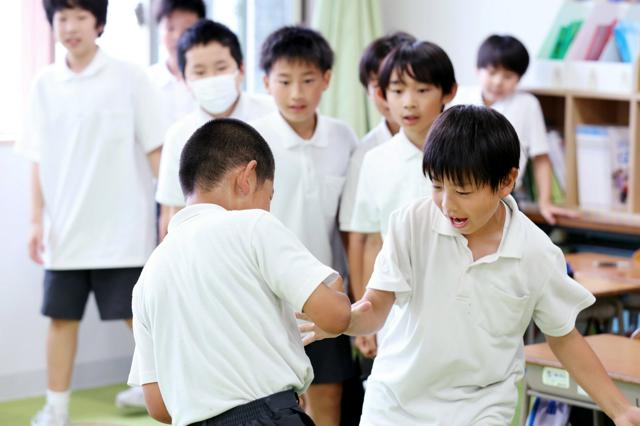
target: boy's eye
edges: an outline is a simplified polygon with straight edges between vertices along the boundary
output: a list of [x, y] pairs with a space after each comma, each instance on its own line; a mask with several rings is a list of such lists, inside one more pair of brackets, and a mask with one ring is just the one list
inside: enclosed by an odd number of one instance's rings
[[456, 193], [460, 195], [468, 195], [472, 193], [469, 191], [463, 191], [457, 190]]
[[279, 81], [279, 84], [286, 86], [290, 83], [287, 81]]
[[216, 71], [221, 72], [223, 72], [227, 70], [229, 68], [226, 66], [223, 66], [216, 68]]
[[310, 84], [314, 82], [316, 80], [314, 79], [305, 79], [304, 82], [306, 84]]

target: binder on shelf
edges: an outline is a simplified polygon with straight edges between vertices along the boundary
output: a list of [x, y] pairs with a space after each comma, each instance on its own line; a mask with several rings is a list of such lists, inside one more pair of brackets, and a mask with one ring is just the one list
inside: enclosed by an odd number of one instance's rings
[[586, 60], [598, 60], [600, 57], [607, 43], [611, 36], [613, 28], [616, 24], [617, 20], [615, 20], [609, 24], [605, 25], [597, 25], [595, 29], [592, 37], [587, 49], [585, 57]]
[[577, 20], [572, 22], [567, 25], [561, 27], [557, 38], [551, 53], [550, 59], [564, 59], [565, 56], [571, 44], [581, 27], [583, 22], [582, 20]]
[[578, 195], [580, 207], [584, 209], [607, 210], [621, 210], [625, 208], [627, 200], [628, 188], [629, 140], [629, 128], [625, 126], [612, 126], [578, 125], [576, 129], [576, 144], [578, 183]]
[[613, 28], [613, 34], [617, 49], [623, 63], [632, 63], [633, 61], [638, 55], [640, 51], [640, 24], [635, 22], [621, 21]]

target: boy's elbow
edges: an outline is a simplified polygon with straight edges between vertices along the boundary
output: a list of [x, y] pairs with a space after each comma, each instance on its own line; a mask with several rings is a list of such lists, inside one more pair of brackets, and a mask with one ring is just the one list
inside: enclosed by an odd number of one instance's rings
[[169, 414], [160, 410], [154, 410], [148, 409], [149, 415], [155, 420], [162, 423], [167, 424], [172, 424], [172, 419]]
[[346, 331], [350, 324], [351, 318], [351, 305], [348, 296], [342, 293], [338, 293], [336, 299], [333, 311], [330, 318], [329, 317], [325, 327], [320, 326], [326, 331], [332, 334], [341, 334]]

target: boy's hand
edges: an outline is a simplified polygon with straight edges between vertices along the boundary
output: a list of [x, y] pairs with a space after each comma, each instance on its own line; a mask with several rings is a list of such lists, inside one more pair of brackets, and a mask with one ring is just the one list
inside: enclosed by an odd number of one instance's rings
[[356, 336], [355, 341], [355, 345], [362, 355], [366, 358], [374, 358], [377, 353], [377, 340], [376, 335], [372, 335], [368, 336]]
[[43, 229], [42, 224], [38, 223], [33, 223], [31, 226], [30, 234], [28, 242], [28, 246], [29, 256], [31, 260], [38, 264], [43, 264], [42, 254], [44, 250], [43, 241]]
[[541, 214], [547, 223], [552, 225], [556, 224], [556, 217], [563, 217], [573, 219], [580, 217], [579, 212], [572, 210], [556, 206], [550, 203], [543, 203], [542, 201], [539, 205], [539, 209]]
[[613, 419], [616, 426], [640, 426], [640, 408], [632, 406], [629, 406], [625, 412]]
[[[310, 322], [298, 325], [299, 332], [302, 334], [302, 341], [305, 346], [311, 343], [328, 338], [334, 338], [338, 336], [338, 334], [332, 334], [325, 331], [318, 327], [315, 323], [311, 322], [309, 317], [303, 313], [296, 313], [296, 318]], [[351, 310], [351, 321], [353, 322], [355, 317], [356, 318], [372, 308], [371, 302], [362, 300], [352, 304]]]

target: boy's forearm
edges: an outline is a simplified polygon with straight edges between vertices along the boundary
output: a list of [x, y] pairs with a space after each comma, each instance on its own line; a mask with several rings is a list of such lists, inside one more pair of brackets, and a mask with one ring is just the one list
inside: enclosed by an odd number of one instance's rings
[[365, 234], [365, 237], [363, 257], [362, 284], [364, 291], [368, 282], [372, 275], [376, 258], [382, 247], [382, 239], [380, 233], [373, 233], [369, 234]]
[[353, 309], [349, 326], [344, 333], [351, 336], [370, 335], [377, 333], [381, 329], [385, 322], [391, 308], [395, 300], [395, 293], [384, 291], [368, 289], [365, 293], [361, 300], [353, 305], [355, 307], [362, 303], [370, 302], [372, 307], [364, 312], [355, 313]]
[[162, 148], [157, 148], [147, 154], [147, 158], [149, 162], [150, 166], [152, 172], [154, 177], [157, 178], [159, 174], [159, 168], [160, 164], [161, 152]]
[[629, 407], [629, 402], [611, 380], [599, 359], [578, 331], [574, 328], [572, 332], [563, 337], [546, 337], [552, 351], [577, 382], [592, 398], [605, 413], [613, 419]]
[[350, 284], [354, 299], [357, 300], [361, 299], [364, 293], [363, 267], [364, 257], [364, 253], [365, 235], [360, 233], [350, 232], [348, 238], [347, 252], [349, 271]]
[[39, 166], [36, 162], [32, 165], [31, 182], [31, 195], [32, 199], [31, 208], [31, 224], [42, 224], [42, 217], [44, 202], [40, 181], [39, 174]]
[[551, 204], [551, 185], [552, 167], [548, 155], [545, 154], [534, 157], [533, 162], [533, 166], [534, 176], [538, 192], [538, 202], [542, 204]]

